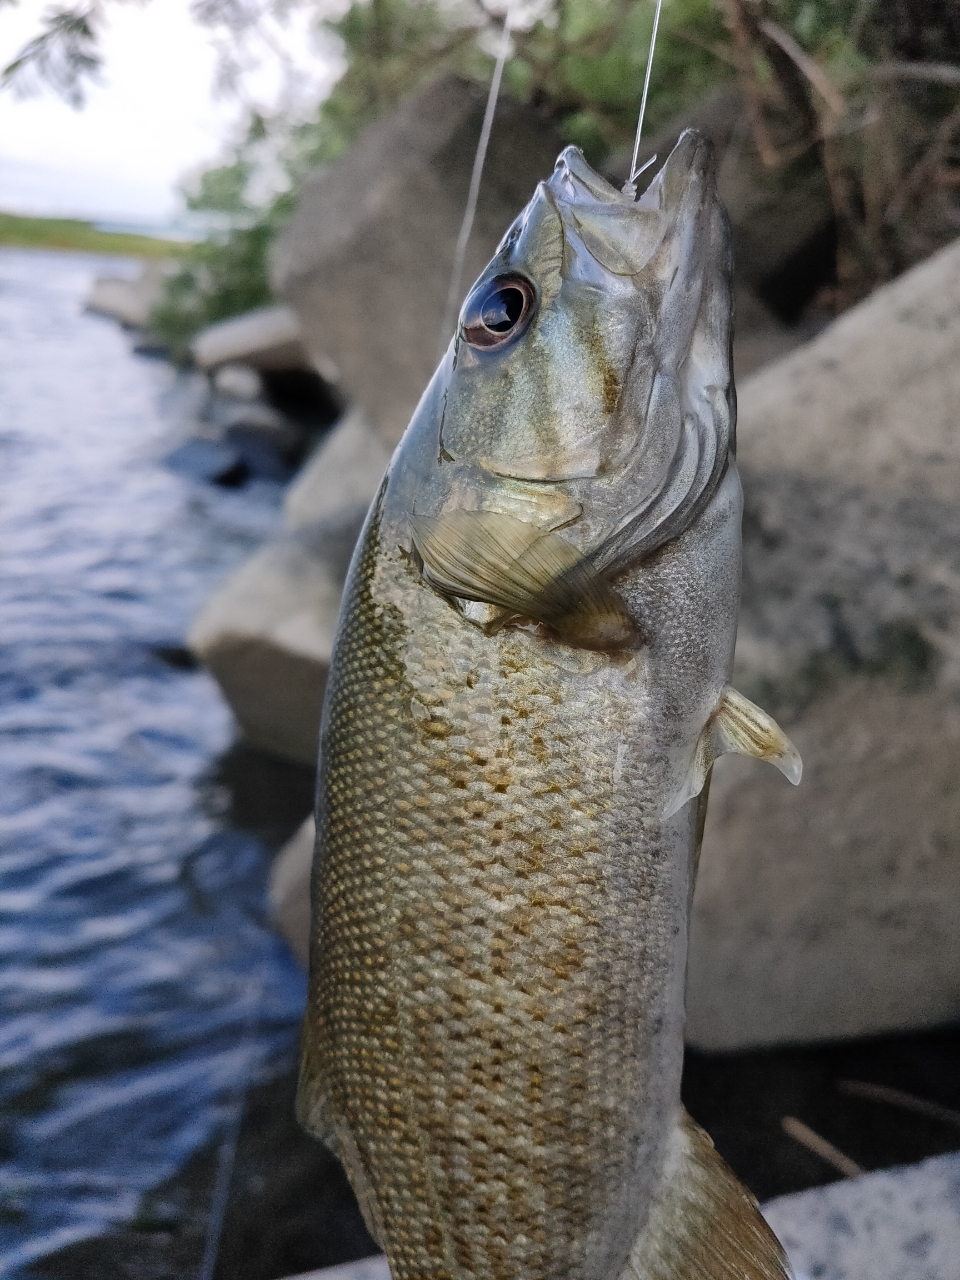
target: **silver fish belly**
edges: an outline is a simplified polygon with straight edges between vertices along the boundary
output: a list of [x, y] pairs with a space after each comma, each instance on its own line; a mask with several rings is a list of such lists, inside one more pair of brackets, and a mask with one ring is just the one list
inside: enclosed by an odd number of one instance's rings
[[729, 231], [715, 192], [710, 144], [688, 132], [640, 202], [628, 202], [568, 148], [464, 303], [459, 331], [400, 444], [361, 538], [347, 585], [322, 726], [310, 995], [304, 1027], [299, 1116], [338, 1152], [396, 1280], [631, 1280], [786, 1276], [785, 1262], [752, 1202], [679, 1106], [688, 918], [710, 766], [727, 749], [770, 759], [796, 782], [800, 759], [774, 723], [729, 687], [739, 596], [741, 495], [733, 457]]

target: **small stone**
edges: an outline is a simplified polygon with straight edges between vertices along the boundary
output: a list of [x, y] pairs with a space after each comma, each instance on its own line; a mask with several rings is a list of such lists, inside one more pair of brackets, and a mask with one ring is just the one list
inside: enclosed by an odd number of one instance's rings
[[333, 1267], [325, 1268], [288, 1278], [288, 1280], [391, 1280], [389, 1266], [384, 1255], [377, 1255], [367, 1258]]
[[263, 381], [257, 370], [246, 364], [231, 362], [218, 367], [213, 375], [212, 382], [214, 391], [221, 396], [243, 401], [255, 401], [263, 394]]
[[312, 814], [279, 851], [271, 869], [269, 888], [269, 900], [271, 921], [304, 967], [308, 967], [311, 918], [310, 905], [310, 882], [315, 840], [315, 823]]

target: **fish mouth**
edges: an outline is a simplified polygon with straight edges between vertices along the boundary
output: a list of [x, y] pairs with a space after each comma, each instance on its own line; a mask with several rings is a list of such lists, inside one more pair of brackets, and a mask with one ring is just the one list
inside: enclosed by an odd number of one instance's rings
[[[546, 184], [556, 199], [568, 204], [599, 203], [635, 211], [662, 210], [667, 206], [678, 203], [684, 186], [690, 181], [701, 181], [711, 176], [714, 160], [713, 144], [696, 130], [686, 129], [660, 169], [650, 166], [648, 186], [636, 196], [619, 190], [592, 168], [579, 148], [570, 144], [558, 156], [553, 173]], [[662, 186], [665, 199], [657, 198], [656, 203], [644, 198], [652, 195]]]
[[545, 188], [560, 217], [567, 244], [582, 248], [580, 272], [588, 279], [593, 279], [597, 268], [615, 277], [637, 277], [651, 260], [666, 237], [674, 235], [683, 209], [701, 205], [713, 197], [715, 182], [715, 155], [713, 145], [697, 131], [686, 129], [660, 170], [651, 170], [651, 181], [639, 198], [620, 191], [593, 170], [577, 147], [565, 147]]

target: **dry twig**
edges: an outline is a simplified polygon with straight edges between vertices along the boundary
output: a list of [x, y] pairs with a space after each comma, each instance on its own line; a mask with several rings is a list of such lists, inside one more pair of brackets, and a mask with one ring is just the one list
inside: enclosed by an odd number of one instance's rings
[[822, 97], [833, 114], [839, 117], [846, 113], [846, 104], [842, 95], [822, 67], [801, 48], [797, 41], [772, 20], [765, 19], [759, 22], [759, 29], [786, 54]]
[[960, 67], [949, 64], [887, 61], [879, 64], [870, 69], [869, 76], [878, 81], [914, 80], [950, 86], [960, 86]]
[[853, 1080], [842, 1080], [837, 1083], [838, 1090], [847, 1095], [888, 1104], [960, 1129], [960, 1113], [951, 1109], [891, 1087]]
[[804, 1146], [846, 1177], [852, 1177], [864, 1173], [864, 1169], [808, 1126], [794, 1117], [788, 1116], [782, 1118], [782, 1127], [786, 1133]]

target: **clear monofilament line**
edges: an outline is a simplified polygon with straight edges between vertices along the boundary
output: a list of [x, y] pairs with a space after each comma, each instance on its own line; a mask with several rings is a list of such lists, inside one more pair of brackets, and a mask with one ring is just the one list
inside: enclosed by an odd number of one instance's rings
[[449, 290], [441, 328], [438, 358], [442, 358], [456, 317], [466, 252], [476, 212], [482, 175], [505, 63], [509, 53], [513, 8], [511, 3], [504, 15], [500, 47], [491, 83], [472, 173], [464, 215], [454, 253]]
[[630, 175], [622, 190], [624, 194], [636, 195], [635, 179], [657, 158], [654, 156], [638, 169], [637, 163], [648, 96], [654, 54], [663, 0], [657, 0], [646, 66], [638, 123], [630, 168]]

